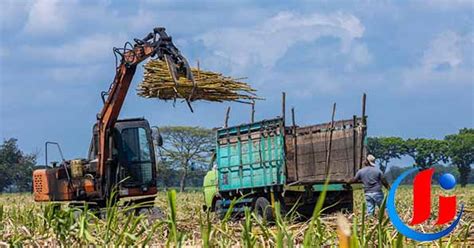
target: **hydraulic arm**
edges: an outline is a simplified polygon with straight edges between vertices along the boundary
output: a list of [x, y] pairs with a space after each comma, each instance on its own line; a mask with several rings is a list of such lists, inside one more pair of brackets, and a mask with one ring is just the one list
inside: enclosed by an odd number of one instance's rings
[[165, 28], [157, 27], [143, 39], [134, 39], [135, 43], [132, 47], [131, 43], [126, 43], [123, 49], [114, 48], [114, 52], [121, 57], [120, 63], [116, 69], [116, 74], [107, 94], [108, 96], [102, 109], [98, 116], [99, 146], [97, 157], [98, 161], [97, 168], [98, 173], [99, 185], [104, 186], [106, 191], [102, 190], [101, 194], [106, 194], [111, 187], [110, 180], [104, 184], [104, 180], [106, 173], [107, 164], [112, 162], [112, 158], [111, 154], [112, 148], [112, 137], [111, 132], [117, 120], [124, 101], [138, 64], [146, 59], [150, 57], [155, 57], [166, 62], [168, 66], [171, 76], [176, 79], [180, 77], [185, 77], [190, 80], [194, 81], [189, 64], [172, 42], [172, 38], [166, 34]]
[[157, 27], [143, 39], [134, 39], [134, 44], [127, 42], [123, 48], [113, 48], [117, 60], [115, 77], [107, 92], [101, 94], [104, 104], [101, 111], [97, 115], [97, 122], [93, 129], [93, 133], [88, 159], [63, 160], [58, 167], [56, 162], [50, 167], [35, 170], [33, 174], [35, 201], [80, 201], [95, 202], [104, 207], [105, 200], [110, 198], [113, 189], [117, 189], [117, 197], [144, 196], [152, 196], [157, 192], [156, 185], [156, 166], [152, 133], [149, 123], [145, 119], [141, 118], [118, 120], [119, 115], [138, 64], [151, 57], [165, 61], [171, 76], [176, 83], [183, 76], [194, 83], [193, 75], [188, 63], [173, 43], [171, 37], [167, 35], [164, 28]]

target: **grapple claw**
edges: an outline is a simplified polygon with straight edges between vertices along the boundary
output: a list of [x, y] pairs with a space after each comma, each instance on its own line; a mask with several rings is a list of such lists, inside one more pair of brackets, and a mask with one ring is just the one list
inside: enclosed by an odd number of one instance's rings
[[[186, 102], [192, 113], [193, 109], [191, 105], [196, 85], [191, 69], [187, 61], [184, 57], [180, 56], [179, 57], [180, 61], [177, 65], [171, 58], [171, 57], [165, 54], [164, 59], [167, 65], [169, 72], [169, 73], [175, 84], [174, 91], [177, 97], [186, 99]], [[193, 88], [190, 95], [186, 98], [180, 95], [180, 94], [177, 90], [178, 85], [179, 83], [179, 79], [180, 77], [184, 77], [193, 83]]]

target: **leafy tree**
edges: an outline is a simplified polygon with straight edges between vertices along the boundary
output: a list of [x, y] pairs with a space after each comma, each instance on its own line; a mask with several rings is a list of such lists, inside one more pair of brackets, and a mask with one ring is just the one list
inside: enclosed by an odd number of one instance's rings
[[176, 179], [179, 178], [179, 173], [178, 175], [177, 171], [172, 168], [174, 162], [170, 161], [169, 161], [165, 158], [159, 153], [160, 158], [157, 162], [157, 179], [158, 186], [167, 188], [168, 187], [176, 186], [179, 185], [179, 180]]
[[444, 138], [448, 144], [447, 154], [453, 164], [457, 166], [460, 176], [460, 183], [463, 188], [468, 183], [469, 175], [471, 171], [471, 165], [474, 164], [474, 129], [465, 128], [460, 130], [458, 134], [449, 135]]
[[447, 148], [447, 142], [441, 140], [429, 139], [417, 138], [415, 139], [409, 139], [405, 141], [406, 151], [406, 155], [410, 156], [415, 162], [414, 166], [418, 166], [422, 169], [426, 169], [440, 162], [447, 162], [447, 158], [446, 154]]
[[[398, 166], [396, 165], [392, 165], [385, 173], [385, 178], [391, 183], [392, 183], [404, 172], [410, 168]], [[413, 175], [411, 174], [407, 176], [407, 178], [401, 183], [405, 183], [409, 182], [413, 179]]]
[[160, 132], [163, 138], [163, 145], [160, 149], [159, 153], [162, 160], [169, 167], [174, 168], [180, 172], [180, 191], [184, 191], [186, 185], [186, 181], [190, 172], [199, 169], [203, 170], [207, 168], [208, 161], [211, 156], [211, 150], [214, 144], [214, 138], [212, 130], [198, 127], [178, 126], [168, 126], [160, 129]]
[[2, 191], [9, 187], [15, 187], [19, 191], [30, 191], [32, 186], [32, 174], [33, 168], [36, 163], [36, 155], [32, 154], [25, 154], [18, 148], [17, 143], [17, 139], [11, 138], [4, 141], [0, 148], [0, 171], [2, 172], [0, 175], [0, 191]]
[[379, 163], [381, 171], [385, 172], [389, 162], [391, 159], [396, 158], [398, 159], [406, 153], [406, 147], [402, 138], [396, 137], [369, 137], [367, 141], [367, 148], [369, 153], [375, 156]]

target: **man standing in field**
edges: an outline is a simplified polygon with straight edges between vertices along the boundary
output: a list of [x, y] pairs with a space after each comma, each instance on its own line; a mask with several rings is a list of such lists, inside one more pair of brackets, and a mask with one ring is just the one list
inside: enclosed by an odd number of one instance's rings
[[346, 182], [350, 184], [358, 182], [362, 182], [364, 186], [365, 200], [366, 198], [367, 213], [370, 215], [374, 215], [376, 206], [380, 207], [384, 198], [384, 194], [382, 190], [382, 185], [388, 189], [390, 188], [389, 184], [384, 177], [382, 171], [376, 167], [375, 161], [375, 157], [369, 154], [366, 159], [364, 167], [357, 171], [356, 175], [351, 179]]

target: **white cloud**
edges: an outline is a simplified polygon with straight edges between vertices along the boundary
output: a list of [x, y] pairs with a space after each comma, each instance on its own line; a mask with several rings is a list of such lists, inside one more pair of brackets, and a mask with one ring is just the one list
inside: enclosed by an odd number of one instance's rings
[[424, 8], [428, 7], [438, 9], [445, 10], [464, 9], [469, 8], [473, 9], [474, 3], [472, 0], [430, 0], [432, 1], [417, 0], [418, 4], [422, 5]]
[[358, 68], [372, 63], [374, 59], [367, 46], [361, 39], [365, 33], [365, 28], [359, 19], [353, 15], [343, 12], [303, 14], [292, 12], [281, 12], [252, 26], [225, 28], [213, 30], [199, 36], [194, 40], [201, 41], [210, 54], [205, 55], [203, 61], [204, 67], [227, 72], [234, 76], [254, 75], [248, 81], [267, 92], [284, 91], [299, 97], [310, 97], [316, 94], [338, 94], [346, 85], [351, 84]]
[[462, 35], [452, 31], [447, 31], [439, 34], [428, 44], [418, 65], [412, 68], [408, 68], [402, 71], [402, 79], [405, 87], [412, 88], [417, 86], [452, 85], [457, 84], [461, 85], [466, 84], [473, 86], [474, 82], [473, 66], [472, 62], [473, 58], [473, 38], [472, 34]]
[[55, 62], [75, 64], [93, 64], [106, 59], [113, 60], [112, 47], [121, 46], [124, 40], [127, 40], [124, 34], [94, 34], [75, 41], [70, 42], [59, 46], [25, 46], [21, 49], [24, 54], [28, 54], [34, 58], [42, 60], [54, 60]]
[[101, 78], [105, 75], [113, 75], [114, 72], [112, 63], [108, 66], [94, 64], [88, 65], [74, 66], [66, 66], [62, 67], [56, 66], [50, 69], [45, 70], [45, 74], [53, 81], [51, 82], [57, 82], [63, 85], [67, 83], [75, 84], [73, 86], [83, 86], [101, 83], [96, 79]]
[[[0, 59], [4, 59], [5, 58], [9, 55], [9, 51], [4, 47], [0, 47]], [[1, 65], [2, 61], [0, 61], [0, 63]]]
[[453, 68], [458, 66], [463, 60], [463, 56], [461, 50], [460, 44], [462, 37], [456, 33], [450, 31], [439, 34], [430, 44], [429, 47], [425, 51], [421, 62], [424, 67], [429, 70], [435, 70], [438, 66], [448, 65]]
[[0, 30], [5, 31], [3, 30], [8, 30], [15, 31], [21, 28], [28, 16], [28, 12], [33, 2], [29, 0], [20, 1], [16, 0], [4, 0], [0, 2]]
[[292, 73], [275, 71], [269, 74], [265, 74], [264, 77], [266, 84], [262, 86], [265, 92], [281, 91], [285, 91], [297, 97], [308, 98], [314, 97], [315, 95], [322, 94], [335, 94], [341, 91], [342, 87], [348, 80], [343, 76], [339, 75], [335, 75], [330, 71], [323, 69], [311, 69], [301, 73]]
[[472, 90], [474, 90], [474, 78], [472, 70], [473, 69], [457, 68], [446, 71], [431, 71], [425, 70], [421, 68], [416, 68], [414, 69], [402, 71], [402, 79], [405, 87], [411, 89], [415, 88], [422, 87], [429, 91], [430, 88], [437, 89], [441, 89], [436, 86], [443, 85], [451, 87], [457, 85], [470, 85]]
[[[362, 37], [364, 32], [364, 28], [359, 19], [352, 15], [339, 12], [328, 14], [318, 14], [304, 15], [291, 12], [280, 12], [280, 13], [253, 27], [233, 28], [227, 28], [211, 31], [197, 37], [196, 40], [202, 41], [204, 45], [212, 51], [212, 56], [217, 56], [220, 64], [225, 63], [230, 64], [233, 71], [241, 71], [246, 68], [256, 65], [266, 68], [271, 68], [283, 57], [290, 47], [300, 42], [313, 42], [322, 37], [335, 37], [341, 40], [340, 52], [347, 53], [351, 52], [353, 40]], [[356, 58], [355, 62], [367, 62], [367, 50], [358, 46], [359, 52], [356, 51]]]
[[45, 34], [62, 32], [65, 28], [67, 24], [66, 14], [66, 10], [64, 6], [70, 3], [63, 2], [59, 0], [39, 0], [34, 3], [29, 11], [28, 18], [27, 22], [24, 28], [24, 32], [32, 34]]
[[373, 61], [373, 57], [365, 44], [361, 43], [354, 42], [351, 47], [349, 56], [348, 57], [348, 61], [347, 61], [345, 69], [348, 71], [352, 71], [356, 67], [360, 65], [365, 65], [369, 64]]

